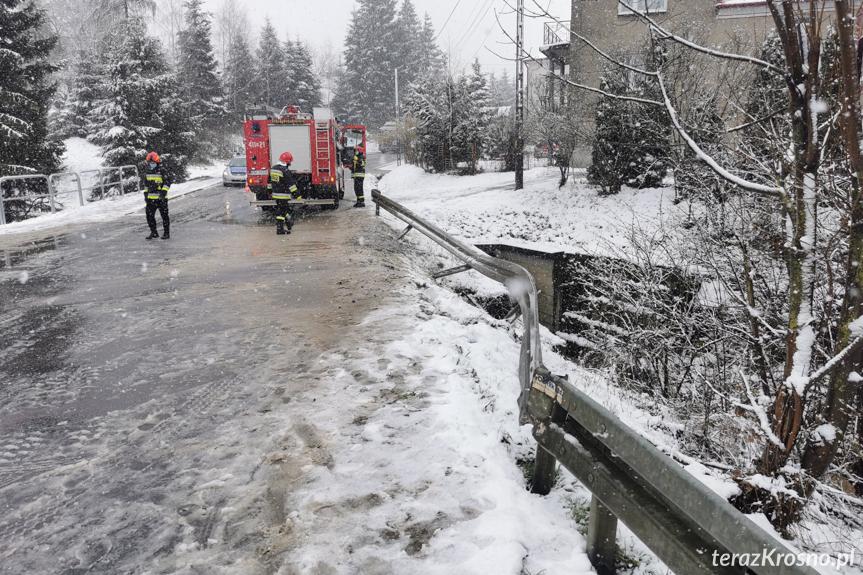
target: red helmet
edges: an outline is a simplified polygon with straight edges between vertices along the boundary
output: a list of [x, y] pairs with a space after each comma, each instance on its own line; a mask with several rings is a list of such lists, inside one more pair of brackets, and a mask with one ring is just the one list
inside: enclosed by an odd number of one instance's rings
[[364, 155], [366, 151], [364, 146], [361, 145], [356, 148], [356, 151]]
[[293, 156], [291, 152], [287, 151], [284, 151], [279, 157], [280, 161], [286, 164], [291, 164], [293, 160]]
[[145, 162], [151, 162], [160, 163], [161, 161], [160, 156], [154, 151], [152, 151], [147, 154]]

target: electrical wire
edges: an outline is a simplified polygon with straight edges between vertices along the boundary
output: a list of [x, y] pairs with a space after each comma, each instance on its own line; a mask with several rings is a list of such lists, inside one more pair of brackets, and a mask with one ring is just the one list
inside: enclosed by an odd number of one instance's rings
[[435, 42], [439, 38], [445, 29], [451, 18], [461, 2], [461, 0], [457, 0], [452, 10], [438, 33], [435, 37]]
[[491, 6], [495, 0], [487, 0], [484, 2], [478, 2], [476, 6], [480, 9], [473, 15], [470, 21], [471, 22], [456, 44], [455, 50], [458, 50], [466, 39], [470, 36], [486, 17]]

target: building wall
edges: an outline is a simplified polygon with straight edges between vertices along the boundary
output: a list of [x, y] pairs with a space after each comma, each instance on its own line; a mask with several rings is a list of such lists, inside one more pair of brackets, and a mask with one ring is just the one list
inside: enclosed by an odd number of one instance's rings
[[[774, 26], [763, 2], [754, 1], [745, 5], [738, 5], [731, 9], [717, 9], [715, 0], [667, 0], [667, 12], [650, 15], [660, 24], [674, 33], [713, 47], [725, 48], [755, 54], [766, 36]], [[648, 29], [636, 15], [619, 15], [617, 0], [572, 0], [571, 27], [573, 31], [590, 40], [601, 49], [616, 57], [622, 57], [634, 63], [640, 63], [649, 39]], [[583, 42], [573, 35], [571, 39], [569, 60], [571, 79], [581, 84], [598, 87], [605, 60]], [[590, 135], [592, 131], [596, 95], [574, 88], [571, 97], [585, 142], [577, 151], [574, 159], [576, 166], [585, 167], [590, 163]]]

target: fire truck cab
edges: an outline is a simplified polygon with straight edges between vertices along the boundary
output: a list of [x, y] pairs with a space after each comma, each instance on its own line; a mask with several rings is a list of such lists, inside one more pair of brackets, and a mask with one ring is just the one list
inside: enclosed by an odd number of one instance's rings
[[307, 205], [320, 205], [329, 209], [335, 209], [344, 195], [348, 169], [357, 146], [366, 147], [366, 128], [361, 125], [340, 125], [329, 108], [315, 108], [312, 114], [302, 113], [297, 106], [289, 106], [275, 114], [266, 110], [252, 110], [246, 113], [243, 129], [247, 169], [247, 190], [255, 195], [255, 200], [251, 203], [267, 209], [274, 204], [269, 185], [270, 167], [278, 162], [279, 156], [287, 150], [295, 157], [290, 169], [297, 176], [300, 199], [295, 199], [291, 203]]

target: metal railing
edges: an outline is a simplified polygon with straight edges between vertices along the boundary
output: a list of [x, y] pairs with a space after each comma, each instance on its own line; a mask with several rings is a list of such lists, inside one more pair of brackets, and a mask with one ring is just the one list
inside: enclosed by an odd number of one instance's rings
[[519, 306], [524, 322], [525, 328], [521, 346], [519, 377], [522, 391], [519, 400], [521, 418], [524, 423], [527, 410], [527, 400], [533, 375], [542, 365], [542, 356], [538, 315], [538, 295], [533, 277], [522, 266], [492, 257], [454, 238], [436, 226], [424, 220], [403, 206], [385, 197], [377, 190], [372, 190], [372, 201], [376, 203], [376, 214], [382, 208], [409, 225], [407, 230], [416, 229], [437, 243], [471, 268], [505, 285]]
[[543, 41], [543, 45], [547, 46], [570, 43], [571, 34], [569, 21], [552, 22], [547, 22], [544, 24]]
[[[131, 191], [139, 191], [139, 177], [138, 168], [132, 164], [123, 166], [104, 168], [74, 172], [61, 172], [48, 175], [40, 174], [17, 175], [0, 177], [0, 226], [7, 223], [5, 204], [18, 203], [31, 203], [47, 199], [52, 213], [57, 211], [59, 203], [58, 195], [75, 194], [80, 207], [87, 203], [84, 192], [88, 190], [92, 193], [98, 192], [97, 201], [112, 195], [125, 195], [127, 187], [132, 187]], [[28, 188], [39, 187], [39, 182], [43, 182], [44, 193], [37, 192], [6, 196], [5, 191], [7, 182], [24, 182]], [[72, 179], [75, 187], [70, 191], [59, 189], [58, 181], [65, 178]], [[92, 180], [91, 185], [84, 184], [87, 180]]]
[[[532, 275], [519, 265], [487, 255], [457, 239], [374, 189], [371, 194], [378, 215], [382, 208], [408, 225], [400, 238], [412, 230], [418, 230], [458, 259], [463, 264], [435, 274], [436, 278], [472, 269], [505, 285], [520, 307], [524, 325], [519, 370], [521, 389], [519, 401], [521, 422], [532, 423], [538, 446], [531, 489], [536, 493], [547, 494], [553, 486], [557, 460], [592, 493], [587, 534], [587, 552], [599, 575], [614, 574], [617, 523], [619, 519], [674, 572], [683, 575], [756, 573], [760, 575], [818, 575], [813, 568], [802, 564], [791, 550], [739, 511], [568, 380], [551, 374], [542, 362], [537, 292]], [[755, 566], [752, 559], [747, 560], [748, 568], [740, 564], [751, 557], [773, 558]]]

